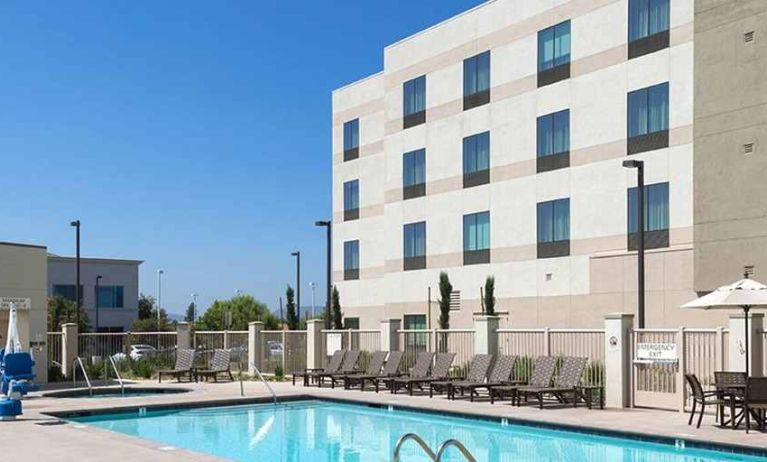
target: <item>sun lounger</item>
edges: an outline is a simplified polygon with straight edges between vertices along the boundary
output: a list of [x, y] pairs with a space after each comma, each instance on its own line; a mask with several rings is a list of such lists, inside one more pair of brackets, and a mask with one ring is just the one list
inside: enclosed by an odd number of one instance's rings
[[332, 356], [326, 368], [306, 368], [303, 373], [299, 372], [293, 374], [292, 383], [295, 385], [296, 378], [299, 377], [303, 378], [304, 386], [309, 386], [311, 379], [317, 380], [318, 374], [327, 373], [338, 373], [345, 355], [346, 351], [342, 350], [336, 350]]
[[346, 352], [340, 367], [337, 372], [324, 372], [317, 374], [318, 388], [323, 386], [325, 378], [330, 378], [333, 388], [335, 384], [333, 377], [337, 374], [345, 375], [346, 374], [353, 373], [356, 369], [360, 356], [360, 350], [351, 350]]
[[209, 377], [213, 378], [214, 382], [217, 382], [218, 375], [223, 374], [228, 375], [230, 380], [234, 380], [233, 376], [230, 369], [230, 351], [225, 349], [215, 349], [213, 357], [209, 369], [204, 369], [196, 371], [196, 374], [199, 380], [200, 377], [205, 378]]
[[[537, 358], [535, 363], [534, 368], [527, 385], [535, 387], [549, 387], [556, 368], [557, 358], [549, 356], [542, 356]], [[512, 385], [489, 386], [490, 401], [494, 404], [495, 398], [502, 398], [507, 395], [511, 396], [513, 404], [517, 400], [517, 391], [522, 385], [514, 384]]]
[[390, 391], [395, 394], [399, 388], [407, 388], [410, 395], [412, 396], [415, 387], [422, 388], [423, 385], [436, 381], [445, 381], [449, 376], [449, 370], [455, 357], [455, 353], [438, 353], [435, 358], [435, 362], [430, 375], [426, 377], [402, 377], [394, 379]]
[[403, 355], [403, 351], [393, 351], [389, 353], [382, 371], [376, 374], [363, 374], [347, 375], [344, 379], [344, 388], [349, 389], [358, 383], [361, 391], [365, 391], [365, 386], [367, 381], [374, 383], [379, 379], [383, 379], [395, 377], [399, 375], [399, 369]]
[[470, 395], [470, 401], [473, 401], [478, 389], [488, 389], [493, 386], [512, 385], [515, 383], [509, 380], [518, 356], [505, 355], [501, 355], [496, 360], [491, 370], [487, 382], [457, 381], [450, 383], [450, 399], [455, 399], [456, 391], [460, 391], [461, 395], [467, 390]]
[[[419, 352], [416, 358], [416, 362], [407, 377], [412, 378], [423, 378], [427, 377], [435, 355], [433, 352]], [[386, 377], [384, 378], [379, 378], [375, 379], [376, 391], [378, 393], [381, 382], [392, 391], [395, 388], [394, 381], [401, 377]]]
[[526, 399], [531, 395], [536, 397], [540, 408], [543, 408], [543, 399], [544, 395], [553, 395], [558, 401], [563, 403], [567, 402], [567, 395], [571, 395], [573, 407], [577, 407], [578, 395], [578, 386], [588, 358], [578, 357], [565, 357], [555, 380], [553, 386], [538, 386], [532, 385], [517, 387], [517, 405], [520, 405], [522, 396]]
[[[487, 377], [487, 374], [494, 356], [490, 354], [477, 354], [472, 359], [469, 365], [469, 369], [467, 377], [460, 382], [464, 383], [484, 383]], [[429, 384], [430, 397], [433, 397], [433, 393], [436, 391], [441, 394], [443, 390], [447, 392], [449, 398], [452, 394], [453, 380], [445, 380], [443, 381], [434, 381]]]
[[343, 382], [346, 389], [346, 383], [347, 377], [353, 376], [370, 375], [377, 375], [381, 370], [388, 352], [382, 351], [375, 351], [371, 356], [365, 371], [341, 372], [337, 374], [333, 374], [330, 376], [331, 382], [331, 388], [335, 388], [336, 382]]
[[195, 351], [192, 349], [178, 349], [176, 355], [176, 361], [174, 369], [170, 370], [158, 370], [158, 379], [161, 384], [164, 375], [173, 377], [180, 381], [181, 377], [187, 376], [190, 382], [195, 379], [193, 368], [194, 363]]

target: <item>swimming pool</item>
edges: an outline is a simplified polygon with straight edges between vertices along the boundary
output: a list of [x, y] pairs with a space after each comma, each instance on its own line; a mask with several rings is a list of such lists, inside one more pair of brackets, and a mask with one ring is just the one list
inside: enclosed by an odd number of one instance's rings
[[[68, 420], [151, 440], [166, 446], [177, 447], [239, 461], [362, 462], [389, 461], [398, 438], [408, 432], [418, 433], [434, 448], [447, 438], [456, 438], [465, 444], [479, 461], [558, 461], [705, 462], [766, 460], [759, 457], [591, 434], [437, 414], [316, 400], [280, 403], [277, 407], [271, 404], [164, 410], [143, 410], [122, 413], [73, 417]], [[412, 440], [403, 446], [402, 461], [412, 462], [428, 460]], [[450, 449], [446, 461], [463, 461], [456, 450]]]

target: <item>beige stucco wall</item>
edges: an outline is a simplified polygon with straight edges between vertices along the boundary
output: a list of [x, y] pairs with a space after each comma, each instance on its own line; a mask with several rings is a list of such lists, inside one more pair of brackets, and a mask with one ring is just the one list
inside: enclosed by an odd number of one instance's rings
[[[755, 279], [767, 280], [767, 184], [765, 177], [767, 167], [767, 129], [767, 16], [767, 3], [763, 0], [696, 0], [695, 7], [695, 145], [696, 158], [694, 174], [695, 206], [694, 210], [695, 260], [695, 290], [706, 291], [739, 278], [745, 265], [755, 265]], [[755, 143], [755, 153], [745, 155], [742, 147], [745, 143]], [[754, 41], [746, 44], [744, 34], [751, 31], [755, 32]]]
[[[47, 382], [47, 349], [45, 345], [47, 338], [47, 297], [46, 293], [47, 273], [46, 247], [7, 243], [0, 243], [0, 297], [31, 298], [31, 310], [19, 310], [18, 328], [23, 348], [28, 349], [31, 341], [37, 346], [33, 353], [36, 361], [35, 370], [39, 382]], [[8, 310], [0, 310], [0, 344], [4, 347], [7, 340], [8, 320]]]

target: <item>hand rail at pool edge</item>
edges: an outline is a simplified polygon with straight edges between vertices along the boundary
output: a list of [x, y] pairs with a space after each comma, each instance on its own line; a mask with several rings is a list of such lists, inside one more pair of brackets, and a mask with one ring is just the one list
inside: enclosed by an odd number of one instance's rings
[[436, 457], [435, 461], [440, 462], [445, 450], [452, 446], [456, 447], [461, 453], [468, 462], [477, 462], [473, 456], [463, 444], [459, 441], [455, 439], [450, 439], [443, 442], [439, 448]]
[[[253, 368], [260, 379], [265, 385], [271, 394], [273, 399], [273, 402], [276, 407], [277, 403], [277, 396], [273, 389], [268, 383], [263, 376], [260, 371], [254, 363], [249, 362], [248, 365], [253, 367]], [[239, 378], [241, 396], [244, 396], [243, 382], [242, 377], [242, 370], [240, 365]]]
[[89, 395], [92, 396], [92, 386], [80, 356], [77, 356], [73, 362], [72, 366], [73, 372], [73, 388], [77, 388], [77, 369], [76, 364], [79, 364], [80, 368], [81, 369], [89, 390]]
[[[125, 394], [124, 385], [123, 379], [121, 377], [113, 357], [109, 355], [109, 361], [111, 364], [121, 389], [121, 393], [124, 397]], [[105, 381], [108, 380], [108, 375], [106, 372], [107, 368], [105, 366]]]
[[395, 447], [392, 460], [394, 462], [400, 462], [400, 454], [401, 446], [407, 441], [412, 439], [417, 443], [426, 454], [432, 462], [441, 462], [444, 453], [451, 445], [457, 448], [468, 462], [477, 462], [476, 460], [464, 445], [459, 441], [455, 439], [448, 439], [441, 444], [436, 454], [431, 449], [425, 441], [416, 433], [408, 433], [400, 437]]

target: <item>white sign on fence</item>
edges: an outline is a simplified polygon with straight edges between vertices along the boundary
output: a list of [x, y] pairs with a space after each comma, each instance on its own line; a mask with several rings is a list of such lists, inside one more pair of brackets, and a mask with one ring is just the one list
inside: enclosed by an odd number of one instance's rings
[[336, 350], [342, 350], [342, 333], [328, 333], [326, 336], [326, 356], [332, 356]]
[[13, 303], [15, 304], [17, 310], [31, 310], [31, 298], [11, 297], [0, 297], [0, 310], [10, 310], [10, 304]]
[[675, 343], [637, 343], [636, 358], [634, 359], [638, 362], [648, 362], [653, 363], [657, 362], [674, 363], [678, 361], [677, 346]]

